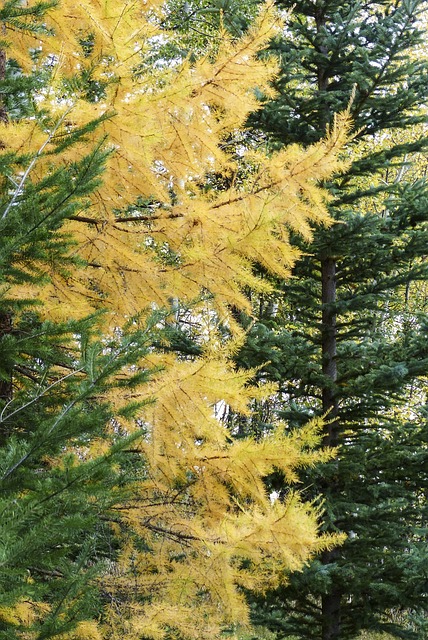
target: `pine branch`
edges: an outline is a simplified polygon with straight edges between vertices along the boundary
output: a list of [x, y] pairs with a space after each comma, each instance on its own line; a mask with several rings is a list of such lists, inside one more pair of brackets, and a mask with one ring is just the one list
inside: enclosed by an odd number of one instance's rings
[[38, 150], [25, 171], [14, 192], [10, 201], [2, 215], [0, 220], [4, 220], [16, 202], [18, 197], [22, 195], [24, 185], [28, 178], [31, 172], [42, 155], [46, 147], [51, 141], [59, 128], [72, 110], [71, 106], [61, 117], [57, 122], [53, 129], [49, 133], [48, 137]]
[[25, 404], [5, 416], [5, 411], [10, 405], [13, 401], [12, 398], [3, 408], [0, 415], [0, 424], [7, 421], [13, 416], [27, 408], [38, 401], [44, 396], [48, 393], [56, 386], [67, 379], [84, 371], [82, 367], [81, 369], [74, 370], [70, 373], [57, 380], [50, 385]]

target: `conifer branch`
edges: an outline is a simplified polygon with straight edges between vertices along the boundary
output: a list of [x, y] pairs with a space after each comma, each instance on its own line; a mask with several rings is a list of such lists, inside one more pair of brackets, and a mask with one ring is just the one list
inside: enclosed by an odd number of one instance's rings
[[188, 543], [192, 541], [202, 542], [207, 541], [217, 544], [222, 542], [222, 538], [218, 537], [209, 539], [196, 536], [189, 533], [182, 532], [178, 532], [168, 528], [159, 525], [155, 525], [150, 522], [150, 520], [146, 520], [142, 522], [142, 526], [157, 533], [161, 533], [167, 537], [177, 541]]
[[[78, 403], [82, 399], [76, 398], [65, 407], [44, 435], [44, 438], [39, 440], [14, 464], [5, 472], [1, 479], [3, 481], [9, 477], [41, 447], [43, 443], [52, 433], [57, 427], [63, 419]], [[21, 407], [20, 409], [13, 412], [16, 413], [25, 407]], [[26, 405], [32, 404], [32, 402]]]
[[10, 201], [2, 215], [1, 220], [5, 219], [13, 206], [14, 206], [18, 198], [22, 193], [24, 185], [31, 172], [42, 155], [46, 147], [51, 141], [59, 128], [73, 108], [71, 106], [61, 117], [57, 122], [53, 129], [49, 133], [47, 138], [39, 148], [25, 171], [14, 192]]
[[0, 417], [0, 424], [2, 424], [21, 411], [22, 411], [38, 401], [44, 396], [52, 390], [53, 388], [67, 379], [82, 372], [85, 369], [81, 368], [73, 371], [52, 383], [41, 392], [36, 395], [36, 396], [26, 403], [10, 413], [4, 416], [5, 412], [10, 405], [13, 401], [13, 399], [6, 403], [1, 412]]
[[44, 576], [49, 577], [58, 578], [62, 578], [64, 577], [64, 573], [58, 570], [49, 570], [33, 566], [29, 566], [28, 569], [30, 572], [37, 573]]
[[[161, 213], [159, 214], [149, 214], [145, 215], [129, 216], [115, 219], [111, 226], [118, 228], [121, 227], [116, 227], [117, 223], [142, 222], [148, 222], [162, 220], [170, 220], [184, 217], [184, 213], [175, 212], [171, 212], [166, 214]], [[73, 215], [68, 218], [69, 220], [86, 223], [92, 225], [99, 225], [106, 224], [106, 220], [99, 219], [78, 215]]]

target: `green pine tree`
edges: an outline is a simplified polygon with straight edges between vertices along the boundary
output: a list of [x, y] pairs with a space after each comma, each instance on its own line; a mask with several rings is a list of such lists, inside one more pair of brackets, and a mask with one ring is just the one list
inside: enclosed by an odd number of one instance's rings
[[[278, 0], [280, 9], [294, 8], [282, 38], [271, 44], [282, 64], [277, 97], [251, 120], [274, 146], [296, 142], [308, 144], [320, 138], [336, 113], [350, 103], [356, 134], [349, 171], [329, 185], [333, 199], [329, 210], [337, 223], [328, 229], [315, 229], [312, 244], [293, 239], [304, 254], [296, 266], [290, 283], [277, 283], [278, 297], [254, 302], [258, 320], [249, 331], [247, 342], [238, 356], [239, 365], [261, 365], [260, 377], [278, 380], [281, 391], [269, 404], [260, 406], [258, 422], [238, 425], [241, 431], [266, 429], [273, 412], [282, 415], [294, 429], [315, 413], [329, 416], [323, 444], [339, 447], [337, 460], [303, 477], [308, 495], [324, 495], [325, 527], [349, 533], [347, 544], [320, 557], [301, 574], [292, 576], [289, 583], [256, 606], [254, 620], [278, 631], [278, 638], [294, 634], [301, 638], [344, 639], [356, 637], [360, 629], [387, 629], [402, 637], [425, 638], [421, 620], [427, 611], [426, 555], [427, 427], [423, 378], [428, 373], [427, 306], [416, 308], [412, 298], [427, 279], [426, 249], [428, 192], [426, 183], [402, 165], [427, 146], [427, 139], [411, 132], [427, 118], [421, 108], [427, 97], [427, 65], [423, 57], [412, 54], [424, 36], [417, 22], [427, 4], [419, 1], [373, 2], [302, 1], [296, 3]], [[280, 494], [284, 492], [281, 477], [271, 477], [270, 486]]]
[[[117, 376], [145, 354], [148, 347], [148, 333], [135, 331], [109, 342], [95, 338], [94, 319], [63, 324], [40, 321], [35, 313], [19, 310], [11, 332], [1, 340], [2, 365], [10, 370], [13, 392], [12, 397], [1, 405], [0, 423], [1, 435], [0, 458], [0, 537], [1, 541], [0, 600], [0, 638], [22, 638], [22, 633], [31, 631], [40, 639], [72, 631], [80, 623], [96, 620], [105, 601], [96, 579], [107, 563], [114, 561], [116, 545], [110, 524], [117, 516], [113, 509], [126, 495], [130, 438], [114, 431], [115, 411], [99, 397], [117, 383]], [[128, 384], [140, 383], [146, 372], [137, 372]], [[99, 454], [93, 453], [98, 441], [103, 442]]]
[[[112, 507], [125, 497], [129, 439], [114, 429], [114, 411], [102, 395], [119, 384], [118, 376], [141, 358], [149, 349], [150, 329], [138, 330], [132, 325], [122, 334], [108, 340], [97, 335], [97, 315], [80, 321], [58, 322], [44, 318], [42, 305], [36, 300], [14, 295], [16, 288], [30, 284], [43, 288], [48, 270], [61, 269], [64, 274], [76, 265], [70, 254], [71, 239], [62, 232], [63, 221], [83, 208], [87, 197], [100, 182], [106, 153], [101, 144], [81, 160], [64, 166], [55, 166], [55, 150], [50, 149], [51, 171], [41, 178], [27, 170], [33, 159], [10, 152], [4, 144], [0, 150], [0, 638], [6, 640], [25, 637], [47, 638], [70, 632], [85, 622], [87, 629], [96, 629], [96, 622], [104, 596], [96, 580], [106, 560], [115, 561], [115, 541], [111, 531]], [[3, 51], [0, 73], [1, 120], [11, 123], [25, 117], [36, 119], [48, 130], [51, 125], [48, 114], [38, 112], [34, 95], [47, 80], [51, 70], [25, 75], [13, 59], [7, 61]], [[1, 22], [8, 27], [43, 30], [43, 12], [50, 5], [41, 2], [30, 10], [17, 1], [5, 3], [0, 13]], [[87, 129], [60, 136], [58, 151], [83, 139], [87, 130], [97, 128], [94, 120]], [[135, 369], [134, 376], [127, 376], [127, 385], [140, 384], [147, 372]], [[93, 449], [99, 439], [104, 445], [98, 454]]]

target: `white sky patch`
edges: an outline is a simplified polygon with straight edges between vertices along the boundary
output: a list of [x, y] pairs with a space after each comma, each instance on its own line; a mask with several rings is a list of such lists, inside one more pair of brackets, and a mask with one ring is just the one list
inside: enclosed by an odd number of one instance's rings
[[269, 497], [271, 504], [273, 504], [278, 500], [280, 496], [279, 492], [275, 491], [274, 491], [270, 493]]

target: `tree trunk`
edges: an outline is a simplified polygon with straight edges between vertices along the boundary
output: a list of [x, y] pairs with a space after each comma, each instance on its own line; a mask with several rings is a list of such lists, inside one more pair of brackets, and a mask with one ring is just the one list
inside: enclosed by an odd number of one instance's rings
[[[325, 257], [321, 262], [322, 296], [322, 325], [321, 329], [322, 351], [322, 370], [325, 377], [322, 392], [322, 408], [327, 420], [326, 430], [323, 440], [324, 446], [336, 447], [338, 443], [338, 407], [336, 393], [337, 369], [337, 332], [335, 307], [336, 301], [336, 260], [332, 257]], [[322, 640], [336, 640], [340, 639], [341, 595], [339, 590], [333, 586], [330, 592], [322, 596]], [[318, 91], [327, 95], [330, 76], [330, 67], [319, 64], [317, 75]], [[333, 117], [327, 101], [325, 99], [320, 112], [320, 131], [324, 130]], [[325, 17], [323, 9], [323, 3], [319, 3], [315, 16], [318, 34], [322, 35], [325, 24]], [[324, 565], [334, 563], [339, 552], [336, 548], [323, 554], [321, 559]], [[328, 481], [328, 492], [334, 493], [337, 485], [337, 478], [335, 473]], [[318, 46], [321, 53], [328, 59], [328, 47], [320, 42]]]
[[[336, 300], [336, 261], [332, 258], [325, 258], [321, 265], [322, 289], [322, 368], [325, 380], [322, 392], [322, 406], [328, 422], [323, 442], [324, 445], [334, 447], [338, 445], [338, 406], [336, 394], [337, 368], [337, 332], [335, 306]], [[341, 631], [340, 625], [341, 615], [341, 591], [333, 586], [330, 592], [322, 596], [322, 640], [339, 640]], [[339, 552], [337, 548], [322, 554], [322, 561], [324, 565], [335, 563]], [[328, 492], [334, 492], [338, 482], [335, 476], [329, 479]]]
[[[340, 638], [341, 626], [341, 593], [333, 587], [330, 593], [322, 597], [322, 640], [336, 640]], [[337, 550], [332, 550], [331, 554], [337, 553]], [[325, 562], [324, 557], [323, 560]]]
[[324, 375], [327, 379], [322, 390], [322, 405], [323, 411], [327, 416], [329, 422], [324, 440], [324, 446], [336, 446], [338, 442], [338, 426], [337, 422], [338, 410], [335, 386], [337, 379], [337, 337], [336, 316], [334, 307], [336, 302], [336, 261], [332, 258], [327, 258], [322, 261], [321, 267], [322, 287], [322, 326], [321, 330], [322, 338], [322, 370]]

